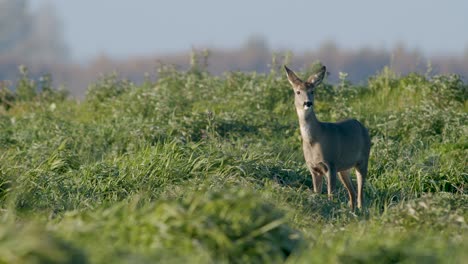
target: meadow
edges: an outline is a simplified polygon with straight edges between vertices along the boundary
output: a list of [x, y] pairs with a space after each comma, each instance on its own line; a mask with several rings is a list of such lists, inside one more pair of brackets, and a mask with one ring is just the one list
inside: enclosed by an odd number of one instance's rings
[[[313, 194], [310, 174], [304, 164], [298, 122], [293, 103], [293, 93], [280, 65], [273, 63], [270, 74], [227, 72], [221, 76], [212, 76], [195, 62], [187, 72], [168, 65], [158, 67], [158, 80], [149, 75], [144, 83], [137, 85], [116, 75], [108, 75], [89, 85], [85, 98], [80, 101], [66, 97], [66, 92], [52, 86], [50, 75], [38, 81], [30, 80], [26, 69], [22, 67], [13, 92], [7, 90], [5, 82], [0, 88], [0, 263], [389, 263], [462, 263], [468, 259], [468, 197], [466, 190], [468, 179], [468, 85], [457, 75], [412, 74], [400, 76], [387, 67], [360, 86], [346, 81], [346, 74], [340, 73], [341, 83], [334, 85], [325, 82], [317, 88], [315, 112], [321, 121], [334, 121], [355, 117], [368, 127], [372, 138], [369, 174], [365, 187], [365, 209], [353, 212], [348, 208], [346, 191], [339, 182], [335, 200], [328, 201], [326, 194]], [[301, 76], [305, 76], [318, 66], [314, 64], [302, 70]]]

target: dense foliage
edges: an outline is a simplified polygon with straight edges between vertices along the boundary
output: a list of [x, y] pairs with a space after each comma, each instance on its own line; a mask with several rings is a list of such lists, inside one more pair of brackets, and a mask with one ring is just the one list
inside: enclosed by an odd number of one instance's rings
[[365, 187], [366, 210], [351, 212], [346, 205], [346, 191], [340, 186], [336, 200], [328, 201], [325, 195], [312, 194], [310, 176], [304, 165], [292, 91], [280, 69], [274, 65], [270, 74], [229, 72], [218, 78], [195, 67], [183, 73], [166, 66], [159, 69], [158, 80], [137, 85], [114, 76], [107, 76], [89, 86], [85, 101], [67, 100], [64, 92], [53, 90], [49, 79], [38, 83], [29, 80], [25, 69], [14, 93], [0, 88], [0, 263], [150, 263], [154, 262], [225, 263], [440, 263], [460, 263], [468, 258], [468, 197], [466, 193], [468, 154], [467, 85], [457, 75], [427, 76], [415, 74], [397, 76], [386, 68], [363, 86], [353, 86], [343, 78], [339, 85], [323, 84], [317, 88], [316, 111], [320, 120], [334, 121], [349, 117], [357, 118], [371, 130], [372, 146], [369, 177]]

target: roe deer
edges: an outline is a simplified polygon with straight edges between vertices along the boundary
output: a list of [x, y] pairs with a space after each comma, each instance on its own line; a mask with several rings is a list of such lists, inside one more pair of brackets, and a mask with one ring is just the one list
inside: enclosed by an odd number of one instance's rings
[[320, 193], [322, 189], [322, 183], [323, 175], [327, 176], [327, 189], [329, 199], [332, 199], [335, 189], [337, 174], [348, 192], [349, 198], [349, 204], [352, 210], [355, 210], [356, 200], [356, 193], [350, 175], [350, 169], [354, 167], [356, 171], [358, 192], [357, 193], [357, 207], [362, 209], [363, 203], [363, 187], [368, 169], [368, 162], [370, 151], [371, 143], [368, 131], [360, 122], [354, 119], [342, 121], [336, 123], [320, 122], [317, 118], [314, 111], [314, 90], [322, 81], [326, 73], [326, 67], [322, 66], [320, 70], [308, 78], [307, 81], [303, 81], [291, 70], [286, 66], [284, 66], [289, 81], [295, 93], [295, 105], [299, 121], [300, 131], [302, 138], [304, 157], [308, 168], [312, 176], [314, 192]]

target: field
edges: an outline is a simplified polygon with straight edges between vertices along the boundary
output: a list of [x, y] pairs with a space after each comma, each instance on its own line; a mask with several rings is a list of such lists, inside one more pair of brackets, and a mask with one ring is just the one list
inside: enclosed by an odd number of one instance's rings
[[[321, 121], [335, 121], [350, 117], [357, 118], [369, 128], [372, 139], [370, 169], [365, 188], [366, 205], [364, 210], [353, 212], [348, 209], [346, 191], [339, 182], [337, 196], [333, 201], [312, 192], [311, 178], [304, 164], [297, 118], [293, 103], [293, 93], [280, 66], [272, 65], [270, 74], [229, 72], [221, 76], [212, 76], [196, 65], [184, 73], [166, 65], [158, 68], [158, 81], [149, 77], [142, 85], [136, 85], [115, 75], [105, 76], [89, 86], [85, 99], [81, 101], [67, 99], [64, 92], [53, 88], [47, 76], [39, 82], [30, 81], [26, 69], [22, 68], [14, 93], [0, 88], [0, 263], [351, 263], [462, 263], [468, 259], [468, 197], [466, 190], [468, 179], [468, 86], [461, 77], [454, 75], [413, 74], [400, 76], [385, 68], [362, 85], [351, 85], [341, 73], [341, 83], [332, 86], [326, 82], [317, 88], [315, 112]], [[300, 76], [311, 72], [316, 65], [310, 65]]]

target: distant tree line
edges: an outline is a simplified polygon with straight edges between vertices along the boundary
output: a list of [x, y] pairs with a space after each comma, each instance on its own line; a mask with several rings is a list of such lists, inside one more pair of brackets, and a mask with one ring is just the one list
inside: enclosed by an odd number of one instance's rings
[[[403, 46], [399, 46], [390, 51], [368, 48], [353, 50], [342, 49], [333, 43], [325, 43], [317, 50], [294, 54], [287, 51], [272, 51], [265, 42], [248, 42], [244, 46], [237, 49], [228, 50], [218, 49], [210, 49], [205, 53], [203, 48], [197, 51], [199, 64], [212, 74], [219, 75], [227, 71], [236, 71], [268, 73], [273, 70], [278, 70], [280, 65], [287, 63], [297, 70], [308, 70], [313, 63], [320, 61], [328, 67], [330, 74], [328, 81], [334, 83], [339, 82], [339, 72], [347, 73], [347, 80], [355, 84], [364, 83], [367, 79], [387, 66], [397, 73], [404, 74], [411, 72], [427, 73], [431, 74], [454, 73], [466, 78], [468, 74], [468, 51], [458, 56], [439, 56], [427, 57], [416, 50], [409, 50]], [[142, 82], [148, 73], [153, 79], [158, 77], [156, 68], [162, 64], [170, 64], [181, 70], [187, 70], [190, 66], [191, 50], [177, 54], [130, 58], [123, 60], [115, 60], [104, 55], [96, 58], [87, 65], [79, 65], [71, 63], [63, 64], [32, 63], [28, 65], [31, 74], [37, 77], [41, 74], [51, 73], [56, 83], [64, 83], [73, 96], [83, 97], [89, 83], [96, 80], [100, 75], [116, 72], [122, 77], [137, 82]], [[0, 72], [8, 74], [2, 74], [2, 79], [16, 80], [18, 63], [2, 64], [0, 61]]]

